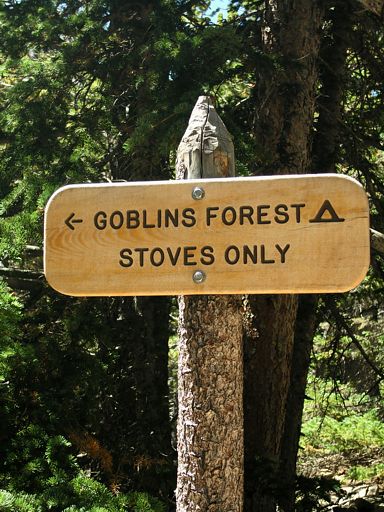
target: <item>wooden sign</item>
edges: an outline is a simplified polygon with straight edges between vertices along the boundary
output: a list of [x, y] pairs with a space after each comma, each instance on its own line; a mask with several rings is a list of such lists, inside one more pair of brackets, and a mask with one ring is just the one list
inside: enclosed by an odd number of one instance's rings
[[326, 174], [269, 177], [105, 184], [72, 185], [61, 188], [52, 196], [46, 208], [45, 227], [45, 274], [50, 285], [61, 293], [78, 296], [272, 293], [339, 292], [355, 288], [365, 276], [370, 258], [368, 201], [365, 192], [358, 182], [346, 176]]

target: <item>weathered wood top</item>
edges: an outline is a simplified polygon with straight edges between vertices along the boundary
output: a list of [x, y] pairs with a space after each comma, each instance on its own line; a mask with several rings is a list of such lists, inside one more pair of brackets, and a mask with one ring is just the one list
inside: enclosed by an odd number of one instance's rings
[[178, 179], [190, 179], [230, 177], [235, 175], [235, 166], [234, 145], [230, 134], [216, 110], [210, 97], [206, 96], [200, 96], [197, 101], [191, 114], [188, 125], [177, 150], [177, 162], [176, 166]]

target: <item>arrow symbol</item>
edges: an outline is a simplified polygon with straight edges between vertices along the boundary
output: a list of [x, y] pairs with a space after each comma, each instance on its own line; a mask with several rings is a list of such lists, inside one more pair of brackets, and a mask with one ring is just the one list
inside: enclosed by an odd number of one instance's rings
[[78, 223], [82, 223], [83, 221], [83, 219], [74, 219], [75, 214], [73, 211], [65, 221], [66, 226], [72, 230], [76, 229], [75, 228], [73, 224]]

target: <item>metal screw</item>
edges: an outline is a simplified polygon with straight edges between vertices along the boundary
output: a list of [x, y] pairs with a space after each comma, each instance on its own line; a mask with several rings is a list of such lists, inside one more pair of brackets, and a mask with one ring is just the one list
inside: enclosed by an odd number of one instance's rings
[[199, 187], [195, 187], [192, 191], [192, 198], [196, 200], [200, 200], [205, 197], [205, 192], [203, 188]]
[[194, 272], [193, 276], [193, 280], [196, 284], [200, 284], [204, 282], [206, 278], [206, 274], [202, 270], [198, 270]]

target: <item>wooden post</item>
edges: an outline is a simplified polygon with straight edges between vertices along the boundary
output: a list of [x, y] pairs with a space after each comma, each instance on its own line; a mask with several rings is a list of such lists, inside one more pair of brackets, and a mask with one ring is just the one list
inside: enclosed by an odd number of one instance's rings
[[[243, 512], [243, 375], [241, 298], [237, 296], [181, 296], [179, 300], [179, 332], [180, 336], [178, 382], [179, 417], [178, 422], [178, 461], [177, 512]], [[234, 175], [234, 153], [232, 140], [209, 97], [200, 96], [191, 115], [188, 127], [179, 146], [177, 156], [177, 173], [179, 179], [219, 178]]]

